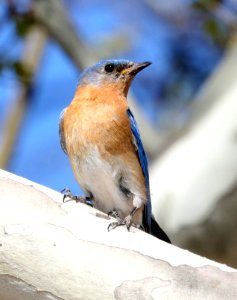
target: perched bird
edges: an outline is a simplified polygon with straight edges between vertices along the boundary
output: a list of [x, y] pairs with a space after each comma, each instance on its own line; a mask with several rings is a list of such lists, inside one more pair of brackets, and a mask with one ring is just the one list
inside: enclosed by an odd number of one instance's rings
[[[129, 108], [126, 97], [131, 83], [136, 74], [151, 64], [150, 62], [136, 63], [121, 59], [116, 59], [102, 61], [87, 69], [81, 74], [74, 98], [69, 106], [62, 111], [60, 118], [60, 140], [62, 148], [69, 158], [76, 179], [86, 195], [86, 199], [91, 199], [95, 208], [117, 217], [117, 221], [110, 224], [109, 230], [121, 225], [126, 225], [128, 230], [133, 225], [139, 226], [147, 232], [152, 234], [165, 241], [170, 242], [168, 237], [152, 217], [147, 159], [144, 150], [137, 125], [133, 115]], [[72, 196], [73, 200], [77, 198]]]

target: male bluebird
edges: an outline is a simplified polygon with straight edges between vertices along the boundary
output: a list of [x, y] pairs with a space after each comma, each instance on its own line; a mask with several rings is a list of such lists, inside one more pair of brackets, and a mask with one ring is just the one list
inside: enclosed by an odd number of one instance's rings
[[86, 195], [86, 199], [90, 198], [93, 202], [94, 207], [106, 213], [117, 216], [117, 221], [110, 224], [109, 230], [123, 224], [129, 229], [134, 224], [141, 227], [147, 232], [169, 243], [171, 241], [155, 221], [152, 215], [147, 161], [137, 125], [133, 115], [128, 106], [126, 97], [132, 80], [138, 72], [151, 64], [150, 62], [136, 63], [126, 60], [112, 60], [102, 61], [84, 71], [81, 75], [73, 101], [61, 114], [60, 121], [60, 140], [62, 148], [69, 157], [75, 177]]

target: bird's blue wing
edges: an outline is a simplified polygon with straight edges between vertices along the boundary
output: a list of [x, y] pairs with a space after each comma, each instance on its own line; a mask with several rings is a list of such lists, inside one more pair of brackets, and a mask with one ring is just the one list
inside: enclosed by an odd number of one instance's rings
[[66, 143], [65, 141], [64, 130], [63, 120], [65, 111], [67, 109], [65, 109], [61, 112], [59, 122], [59, 129], [60, 143], [63, 150], [65, 154], [67, 154]]
[[146, 231], [149, 232], [151, 231], [151, 215], [152, 213], [150, 193], [149, 178], [148, 167], [148, 163], [145, 151], [144, 150], [140, 135], [137, 124], [133, 115], [129, 108], [127, 111], [133, 136], [133, 142], [135, 146], [140, 164], [144, 175], [145, 180], [146, 192], [147, 200], [143, 214], [143, 227], [144, 225]]

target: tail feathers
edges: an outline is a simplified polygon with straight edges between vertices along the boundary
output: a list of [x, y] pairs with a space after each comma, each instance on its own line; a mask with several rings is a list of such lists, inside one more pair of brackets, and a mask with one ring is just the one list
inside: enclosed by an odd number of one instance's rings
[[169, 238], [165, 232], [164, 232], [156, 221], [152, 215], [151, 220], [151, 234], [156, 237], [166, 242], [171, 244], [171, 242]]

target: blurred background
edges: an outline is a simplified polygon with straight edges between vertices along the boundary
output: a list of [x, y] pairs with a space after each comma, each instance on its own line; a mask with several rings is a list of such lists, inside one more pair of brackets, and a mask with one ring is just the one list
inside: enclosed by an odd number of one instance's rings
[[152, 61], [152, 65], [137, 76], [133, 83], [129, 97], [130, 106], [139, 124], [145, 148], [149, 157], [153, 207], [155, 216], [170, 236], [174, 244], [227, 264], [237, 267], [237, 170], [237, 0], [177, 0], [173, 1], [145, 0], [98, 1], [82, 0], [0, 0], [0, 167], [59, 191], [68, 186], [76, 195], [81, 192], [73, 176], [68, 159], [60, 148], [58, 132], [59, 115], [62, 109], [68, 105], [73, 97], [81, 70], [103, 58], [126, 58], [137, 62]]

